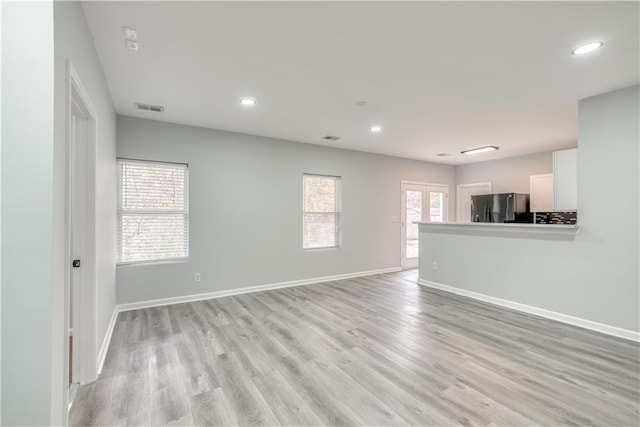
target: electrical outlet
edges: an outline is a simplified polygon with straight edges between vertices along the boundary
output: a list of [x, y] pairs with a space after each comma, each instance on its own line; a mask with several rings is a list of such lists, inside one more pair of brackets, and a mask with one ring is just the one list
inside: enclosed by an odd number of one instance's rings
[[434, 270], [438, 270], [438, 264], [437, 262], [433, 262], [432, 269]]
[[199, 273], [195, 273], [194, 276], [194, 282], [200, 282], [201, 280], [201, 274]]

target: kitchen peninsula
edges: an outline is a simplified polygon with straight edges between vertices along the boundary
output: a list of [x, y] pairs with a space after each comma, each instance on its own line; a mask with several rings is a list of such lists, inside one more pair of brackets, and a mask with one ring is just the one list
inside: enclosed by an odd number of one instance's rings
[[562, 276], [566, 255], [575, 250], [575, 240], [579, 230], [579, 225], [559, 224], [504, 223], [457, 223], [419, 222], [419, 284], [481, 299], [489, 297], [542, 306], [549, 300], [549, 295], [540, 295], [541, 282], [550, 283], [571, 278]]
[[567, 313], [573, 303], [572, 296], [579, 292], [583, 284], [574, 268], [575, 261], [581, 259], [584, 248], [579, 239], [591, 240], [591, 236], [581, 236], [580, 226], [572, 224], [472, 223], [451, 223], [419, 222], [419, 284], [429, 288], [433, 288], [580, 326], [601, 331], [605, 328], [607, 333], [630, 338], [628, 331], [620, 330]]

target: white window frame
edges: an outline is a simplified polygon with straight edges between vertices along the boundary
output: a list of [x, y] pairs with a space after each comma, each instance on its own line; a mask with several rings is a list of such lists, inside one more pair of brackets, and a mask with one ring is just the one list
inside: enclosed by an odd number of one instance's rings
[[[303, 251], [310, 251], [332, 249], [340, 249], [342, 246], [342, 176], [312, 173], [303, 173], [302, 186], [302, 242], [301, 242]], [[304, 181], [305, 177], [331, 178], [336, 181], [335, 190], [335, 211], [329, 212], [321, 212], [305, 211], [305, 190]], [[304, 229], [305, 223], [304, 218], [306, 214], [312, 214], [314, 213], [331, 213], [336, 216], [335, 245], [315, 247], [305, 247], [304, 236]]]
[[[136, 159], [117, 157], [118, 170], [117, 183], [118, 183], [117, 194], [117, 232], [120, 234], [122, 217], [124, 213], [147, 214], [151, 215], [160, 213], [165, 214], [183, 214], [185, 217], [185, 239], [186, 255], [182, 257], [168, 258], [161, 258], [149, 260], [127, 261], [121, 261], [121, 246], [122, 236], [116, 236], [117, 250], [117, 266], [131, 266], [160, 264], [183, 263], [188, 262], [190, 250], [190, 233], [189, 228], [190, 224], [189, 205], [189, 165], [185, 163]], [[171, 165], [185, 166], [184, 192], [185, 208], [182, 210], [138, 210], [125, 212], [122, 208], [122, 170], [119, 164], [121, 162], [137, 163], [146, 164]]]

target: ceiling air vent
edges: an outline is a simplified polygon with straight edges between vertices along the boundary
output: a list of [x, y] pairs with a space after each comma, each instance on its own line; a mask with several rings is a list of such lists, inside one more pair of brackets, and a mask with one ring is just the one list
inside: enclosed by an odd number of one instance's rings
[[436, 155], [439, 157], [447, 157], [452, 155], [448, 153], [447, 153], [440, 153]]
[[335, 141], [336, 141], [342, 138], [338, 136], [327, 135], [321, 138], [324, 140]]
[[164, 112], [164, 107], [155, 105], [144, 104], [138, 103], [134, 103], [134, 105], [137, 109], [154, 112]]

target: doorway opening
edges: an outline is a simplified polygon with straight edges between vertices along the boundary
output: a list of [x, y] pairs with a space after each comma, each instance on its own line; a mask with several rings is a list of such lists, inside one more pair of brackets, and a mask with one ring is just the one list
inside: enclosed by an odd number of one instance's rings
[[67, 172], [66, 198], [67, 212], [66, 250], [65, 313], [66, 325], [65, 348], [67, 355], [64, 370], [68, 408], [72, 402], [79, 385], [94, 380], [96, 373], [95, 318], [95, 173], [96, 115], [93, 107], [76, 71], [70, 61], [67, 61]]
[[456, 202], [457, 212], [456, 221], [462, 223], [467, 223], [471, 222], [471, 196], [475, 195], [488, 194], [492, 192], [492, 182], [480, 182], [478, 183], [473, 183], [457, 185], [457, 204]]
[[401, 186], [402, 195], [401, 246], [401, 265], [404, 270], [418, 267], [419, 249], [419, 226], [414, 222], [446, 222], [448, 218], [448, 185], [402, 181]]

